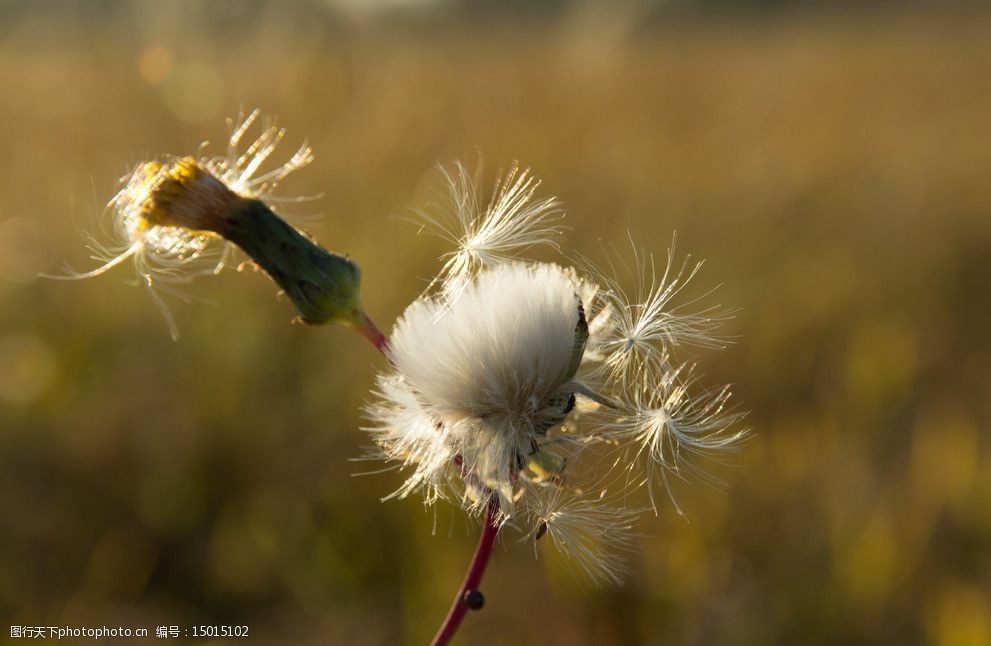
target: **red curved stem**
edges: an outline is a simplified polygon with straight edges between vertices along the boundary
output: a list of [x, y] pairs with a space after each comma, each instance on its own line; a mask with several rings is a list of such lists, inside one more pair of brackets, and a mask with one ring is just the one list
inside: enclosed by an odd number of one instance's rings
[[469, 608], [464, 597], [469, 591], [477, 590], [489, 561], [498, 531], [497, 519], [498, 505], [497, 499], [493, 498], [490, 502], [486, 511], [482, 533], [477, 547], [464, 580], [456, 595], [452, 606], [446, 618], [432, 641], [432, 646], [442, 646], [448, 644], [455, 634]]

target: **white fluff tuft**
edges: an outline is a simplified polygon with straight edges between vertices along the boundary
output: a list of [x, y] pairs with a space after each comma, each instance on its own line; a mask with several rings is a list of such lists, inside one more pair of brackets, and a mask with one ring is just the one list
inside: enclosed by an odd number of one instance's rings
[[669, 485], [668, 474], [681, 478], [693, 478], [718, 485], [722, 482], [703, 468], [698, 459], [718, 462], [719, 454], [736, 450], [749, 434], [749, 429], [737, 427], [745, 414], [731, 409], [729, 403], [731, 394], [729, 386], [691, 393], [698, 381], [684, 365], [666, 373], [656, 384], [644, 383], [633, 392], [619, 418], [605, 424], [608, 436], [616, 440], [633, 442], [646, 468], [648, 489], [654, 502], [652, 484], [658, 475], [679, 514], [683, 512]]
[[515, 161], [505, 174], [497, 179], [491, 196], [485, 203], [479, 193], [481, 162], [473, 173], [458, 161], [451, 169], [441, 167], [447, 190], [446, 204], [436, 209], [416, 209], [414, 219], [427, 231], [455, 245], [456, 250], [445, 255], [443, 268], [427, 288], [428, 293], [437, 285], [449, 301], [453, 301], [479, 272], [509, 261], [531, 247], [543, 245], [558, 249], [557, 237], [563, 232], [561, 203], [555, 198], [534, 198], [540, 183], [527, 168], [521, 169]]
[[271, 170], [260, 173], [261, 166], [267, 161], [286, 135], [286, 129], [277, 126], [270, 120], [263, 119], [260, 133], [245, 150], [241, 150], [242, 140], [258, 119], [262, 112], [257, 108], [246, 116], [240, 114], [237, 120], [228, 119], [228, 126], [231, 132], [225, 155], [202, 159], [201, 163], [215, 176], [233, 191], [244, 197], [260, 199], [270, 202], [301, 201], [314, 199], [309, 197], [281, 198], [273, 193], [280, 182], [289, 175], [310, 164], [314, 159], [313, 150], [305, 140], [288, 161]]
[[447, 432], [444, 427], [429, 416], [400, 377], [394, 375], [379, 377], [379, 401], [366, 408], [367, 415], [376, 425], [363, 429], [371, 433], [376, 443], [384, 452], [388, 459], [401, 462], [403, 468], [413, 468], [413, 473], [398, 490], [386, 498], [405, 498], [415, 492], [422, 492], [427, 505], [447, 497], [447, 472], [452, 456], [446, 441]]
[[630, 570], [621, 554], [635, 548], [638, 537], [633, 528], [642, 510], [612, 504], [605, 496], [584, 495], [550, 487], [541, 487], [527, 498], [527, 517], [533, 525], [530, 535], [537, 541], [545, 535], [549, 537], [555, 548], [575, 565], [591, 582], [600, 583], [609, 580], [620, 585]]
[[[679, 266], [675, 264], [675, 240], [673, 240], [662, 272], [658, 273], [653, 255], [641, 253], [631, 242], [630, 259], [620, 261], [621, 272], [617, 272], [616, 263], [610, 259], [611, 275], [600, 271], [586, 261], [586, 268], [604, 287], [602, 294], [602, 308], [607, 312], [608, 323], [595, 339], [594, 349], [613, 379], [628, 385], [663, 372], [668, 365], [674, 349], [683, 346], [722, 348], [727, 340], [714, 333], [716, 329], [732, 317], [733, 312], [719, 306], [708, 307], [698, 311], [690, 311], [690, 307], [709, 293], [678, 304], [673, 302], [703, 266], [701, 262], [691, 263], [687, 256]], [[634, 284], [632, 290], [626, 290], [619, 278], [620, 273], [628, 274]]]
[[567, 399], [581, 349], [576, 347], [576, 333], [581, 317], [574, 284], [568, 273], [556, 265], [507, 264], [479, 275], [450, 308], [437, 299], [420, 299], [410, 306], [394, 328], [389, 355], [406, 388], [432, 418], [447, 429], [447, 442], [464, 461], [464, 469], [499, 493], [505, 506], [512, 500], [512, 472], [532, 451], [533, 444], [553, 420], [547, 416], [563, 398]]

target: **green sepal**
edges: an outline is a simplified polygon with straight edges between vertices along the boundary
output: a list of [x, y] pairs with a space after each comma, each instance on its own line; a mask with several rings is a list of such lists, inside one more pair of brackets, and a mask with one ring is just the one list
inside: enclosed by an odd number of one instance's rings
[[278, 216], [261, 201], [244, 199], [237, 202], [224, 216], [220, 234], [240, 247], [282, 288], [297, 310], [302, 321], [309, 324], [339, 323], [355, 324], [363, 319], [360, 297], [360, 267], [349, 258], [330, 252], [311, 240]]
[[575, 297], [578, 316], [578, 320], [576, 325], [574, 343], [569, 363], [568, 374], [569, 378], [573, 377], [577, 372], [582, 360], [589, 335], [589, 330], [583, 304], [577, 295]]

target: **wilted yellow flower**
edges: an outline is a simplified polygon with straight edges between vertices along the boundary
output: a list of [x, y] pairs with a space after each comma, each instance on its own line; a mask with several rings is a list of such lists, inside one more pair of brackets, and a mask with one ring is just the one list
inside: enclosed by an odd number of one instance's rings
[[359, 269], [351, 260], [326, 251], [273, 213], [267, 202], [280, 201], [271, 193], [283, 178], [313, 161], [312, 149], [304, 142], [288, 162], [268, 172], [259, 171], [286, 133], [275, 126], [263, 126], [261, 133], [242, 153], [240, 143], [260, 114], [257, 109], [233, 126], [225, 155], [217, 157], [179, 157], [143, 162], [121, 180], [124, 186], [110, 201], [106, 210], [112, 229], [112, 242], [106, 243], [89, 234], [88, 245], [102, 265], [89, 272], [47, 276], [59, 279], [79, 279], [97, 276], [129, 260], [165, 317], [174, 338], [178, 336], [175, 322], [156, 290], [164, 286], [187, 282], [197, 275], [220, 272], [229, 262], [235, 245], [247, 252], [288, 294], [307, 323], [338, 321], [361, 326], [365, 320], [358, 301]]

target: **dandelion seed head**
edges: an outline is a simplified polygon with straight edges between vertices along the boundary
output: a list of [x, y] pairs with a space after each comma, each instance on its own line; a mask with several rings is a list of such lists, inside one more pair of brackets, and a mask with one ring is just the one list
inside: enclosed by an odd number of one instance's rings
[[438, 312], [440, 305], [436, 299], [417, 300], [405, 313], [393, 332], [391, 358], [399, 370], [444, 421], [457, 421], [464, 418], [497, 420], [516, 427], [530, 429], [538, 426], [538, 413], [574, 375], [575, 332], [581, 318], [573, 284], [567, 274], [556, 265], [508, 264], [481, 275], [449, 311]]
[[[626, 565], [618, 553], [635, 545], [633, 521], [646, 509], [629, 504], [634, 492], [645, 483], [655, 512], [653, 485], [658, 479], [670, 493], [668, 476], [716, 481], [702, 466], [736, 448], [748, 432], [737, 428], [742, 415], [729, 407], [729, 388], [705, 389], [691, 368], [673, 365], [671, 357], [694, 347], [721, 347], [725, 341], [713, 331], [733, 313], [716, 306], [693, 311], [701, 297], [685, 298], [682, 292], [702, 266], [687, 259], [676, 263], [673, 243], [663, 269], [632, 243], [630, 254], [608, 254], [606, 271], [581, 257], [574, 269], [518, 258], [529, 247], [544, 245], [557, 249], [561, 226], [557, 200], [536, 198], [537, 180], [514, 164], [487, 198], [480, 189], [479, 175], [459, 164], [445, 172], [449, 196], [447, 210], [418, 211], [420, 224], [455, 245], [427, 290], [407, 308], [393, 330], [389, 355], [393, 370], [379, 378], [379, 388], [368, 410], [379, 455], [411, 471], [393, 498], [421, 491], [428, 505], [444, 497], [471, 514], [482, 516], [494, 494], [499, 501], [499, 523], [526, 531], [533, 540], [553, 544], [591, 581], [620, 581]], [[597, 483], [608, 477], [620, 491], [609, 495]], [[674, 508], [683, 513], [672, 493]]]
[[[481, 273], [449, 309], [438, 298], [423, 298], [414, 302], [399, 320], [393, 333], [389, 355], [409, 394], [405, 399], [396, 393], [384, 393], [394, 406], [407, 407], [414, 402], [446, 432], [433, 438], [447, 442], [451, 453], [461, 456], [465, 469], [484, 485], [499, 492], [507, 507], [511, 505], [516, 474], [533, 451], [533, 444], [572, 409], [574, 393], [573, 379], [584, 349], [583, 315], [570, 275], [559, 266], [548, 264], [530, 265], [514, 263]], [[393, 425], [400, 426], [403, 420], [394, 418]]]

